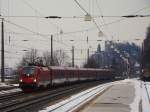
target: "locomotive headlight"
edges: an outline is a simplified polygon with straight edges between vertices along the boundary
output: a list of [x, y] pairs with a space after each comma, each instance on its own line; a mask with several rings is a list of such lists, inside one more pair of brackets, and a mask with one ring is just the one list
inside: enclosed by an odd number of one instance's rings
[[22, 82], [22, 79], [20, 79], [20, 82]]
[[34, 82], [36, 82], [36, 79], [34, 79]]

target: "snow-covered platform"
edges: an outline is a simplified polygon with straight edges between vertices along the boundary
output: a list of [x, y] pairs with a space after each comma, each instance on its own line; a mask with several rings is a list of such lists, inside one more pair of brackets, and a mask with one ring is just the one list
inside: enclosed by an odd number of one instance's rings
[[91, 103], [86, 106], [82, 109], [81, 108], [80, 112], [131, 112], [131, 110], [130, 106], [134, 100], [135, 96], [135, 90], [133, 82], [128, 81], [125, 81], [115, 84], [110, 88], [103, 94], [96, 97], [95, 100], [91, 101]]

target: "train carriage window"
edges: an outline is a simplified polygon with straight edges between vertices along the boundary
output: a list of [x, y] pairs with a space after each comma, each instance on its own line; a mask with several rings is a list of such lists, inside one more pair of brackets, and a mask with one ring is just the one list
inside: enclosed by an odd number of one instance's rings
[[56, 70], [53, 70], [53, 78], [54, 78], [58, 77], [55, 75], [57, 74]]
[[75, 71], [71, 70], [72, 74], [71, 72], [72, 76], [73, 79], [74, 76], [74, 72]]
[[59, 70], [59, 73], [61, 79], [62, 77], [62, 70]]
[[60, 76], [58, 77], [62, 78], [63, 77], [62, 70], [60, 70], [59, 73]]
[[63, 70], [55, 69], [57, 70], [53, 70], [54, 75], [52, 76], [55, 78], [63, 78], [64, 72], [63, 74]]
[[65, 77], [64, 76], [64, 72], [65, 71], [61, 70], [61, 78]]
[[71, 71], [69, 69], [69, 78], [73, 77], [71, 75]]

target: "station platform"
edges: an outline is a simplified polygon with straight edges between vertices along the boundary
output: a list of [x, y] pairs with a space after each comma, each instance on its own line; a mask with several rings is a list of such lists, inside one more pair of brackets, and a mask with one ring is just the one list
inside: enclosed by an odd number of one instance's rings
[[82, 108], [79, 108], [81, 109], [77, 112], [131, 112], [130, 104], [134, 101], [135, 95], [135, 91], [134, 84], [131, 82], [124, 82], [116, 84], [111, 87], [105, 92], [102, 94], [97, 96], [91, 101]]

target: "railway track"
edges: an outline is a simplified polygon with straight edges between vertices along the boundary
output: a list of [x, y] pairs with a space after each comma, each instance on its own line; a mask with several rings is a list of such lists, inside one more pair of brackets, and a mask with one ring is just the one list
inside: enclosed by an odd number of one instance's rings
[[20, 92], [13, 92], [15, 93], [11, 93], [6, 95], [0, 95], [0, 103], [2, 103], [6, 101], [11, 101], [9, 100], [16, 98], [14, 97], [18, 97], [24, 95], [24, 93]]
[[0, 87], [0, 91], [7, 90], [15, 89], [19, 87], [13, 86], [11, 87]]
[[22, 89], [17, 88], [16, 89], [4, 90], [0, 91], [0, 103], [5, 102], [3, 101], [10, 100], [12, 98], [16, 97], [17, 95], [17, 97], [23, 94], [21, 90]]
[[[29, 106], [32, 112], [32, 108], [37, 108], [36, 104], [42, 103], [42, 105], [44, 101], [45, 103], [43, 104], [57, 100], [66, 96], [69, 96], [70, 94], [74, 94], [86, 88], [86, 89], [90, 87], [94, 86], [98, 84], [98, 82], [93, 82], [95, 83], [88, 83], [78, 84], [71, 86], [60, 88], [59, 88], [55, 90], [49, 90], [46, 92], [45, 92], [38, 94], [32, 94], [28, 96], [20, 97], [19, 99], [19, 97], [15, 99], [8, 101], [10, 100], [5, 101], [2, 103], [0, 103], [0, 108], [1, 112], [10, 112], [15, 111], [15, 112], [19, 111], [21, 112], [23, 108], [24, 109], [26, 110], [27, 106], [29, 109]], [[35, 107], [34, 106], [35, 104]]]
[[15, 89], [5, 90], [0, 91], [0, 96], [5, 95], [12, 93], [15, 93], [23, 91], [22, 90], [18, 88]]

